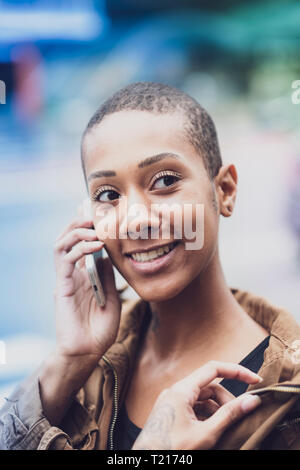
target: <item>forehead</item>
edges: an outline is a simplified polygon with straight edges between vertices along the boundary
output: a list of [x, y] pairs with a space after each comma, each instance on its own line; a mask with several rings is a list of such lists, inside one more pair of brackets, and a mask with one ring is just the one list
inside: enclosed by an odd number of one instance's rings
[[194, 148], [187, 140], [184, 131], [184, 117], [178, 113], [170, 114], [155, 114], [150, 112], [140, 111], [120, 111], [107, 116], [86, 135], [84, 143], [84, 154], [86, 173], [87, 177], [96, 168], [110, 169], [124, 165], [130, 165], [146, 157], [164, 152], [171, 152], [183, 155], [189, 155], [193, 158], [198, 160], [198, 164], [200, 159]]

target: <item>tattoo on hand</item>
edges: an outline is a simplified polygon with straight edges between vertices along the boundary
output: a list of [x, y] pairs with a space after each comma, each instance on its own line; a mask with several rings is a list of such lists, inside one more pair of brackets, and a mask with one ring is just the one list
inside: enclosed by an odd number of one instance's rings
[[169, 404], [165, 403], [157, 408], [150, 416], [145, 425], [138, 438], [136, 442], [137, 446], [135, 449], [147, 449], [150, 442], [151, 449], [164, 449], [168, 450], [172, 449], [170, 433], [175, 419], [175, 410], [173, 406]]

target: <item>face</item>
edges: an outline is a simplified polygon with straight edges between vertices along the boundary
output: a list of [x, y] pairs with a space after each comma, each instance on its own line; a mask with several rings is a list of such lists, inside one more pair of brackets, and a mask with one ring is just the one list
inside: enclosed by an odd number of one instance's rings
[[[216, 250], [218, 234], [219, 213], [215, 206], [213, 187], [200, 156], [184, 136], [182, 116], [175, 114], [156, 115], [148, 112], [136, 111], [121, 111], [107, 116], [87, 134], [84, 143], [84, 158], [89, 194], [92, 201], [94, 224], [98, 238], [104, 241], [106, 250], [113, 264], [142, 299], [154, 302], [168, 300], [177, 295], [204, 271]], [[186, 249], [187, 245], [196, 239], [185, 236], [184, 224], [189, 227], [203, 230], [204, 240], [203, 246], [193, 249]], [[150, 255], [157, 259], [148, 260], [142, 255], [137, 257], [134, 253], [152, 250], [173, 243], [169, 252], [155, 252]], [[104, 227], [115, 228], [116, 237], [104, 237]], [[200, 220], [197, 208], [204, 207], [204, 220]], [[169, 226], [169, 235], [161, 228]], [[169, 211], [170, 206], [175, 208], [173, 212]]]

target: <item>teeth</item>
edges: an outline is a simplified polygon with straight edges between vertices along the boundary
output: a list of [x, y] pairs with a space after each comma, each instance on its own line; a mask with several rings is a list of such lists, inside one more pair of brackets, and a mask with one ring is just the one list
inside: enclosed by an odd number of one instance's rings
[[159, 257], [170, 251], [171, 251], [174, 246], [174, 242], [164, 247], [159, 248], [159, 249], [148, 252], [141, 253], [137, 253], [130, 255], [135, 261], [142, 262], [148, 261]]

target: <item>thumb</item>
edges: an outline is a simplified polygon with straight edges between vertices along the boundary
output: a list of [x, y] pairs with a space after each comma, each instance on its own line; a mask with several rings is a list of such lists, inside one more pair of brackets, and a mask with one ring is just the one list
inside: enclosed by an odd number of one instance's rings
[[[205, 422], [209, 427], [214, 437], [216, 442], [222, 434], [229, 426], [243, 417], [243, 416], [252, 411], [261, 404], [262, 400], [258, 395], [254, 395], [246, 393], [239, 397], [231, 400], [222, 406], [209, 418]], [[202, 425], [204, 424], [202, 421]]]

